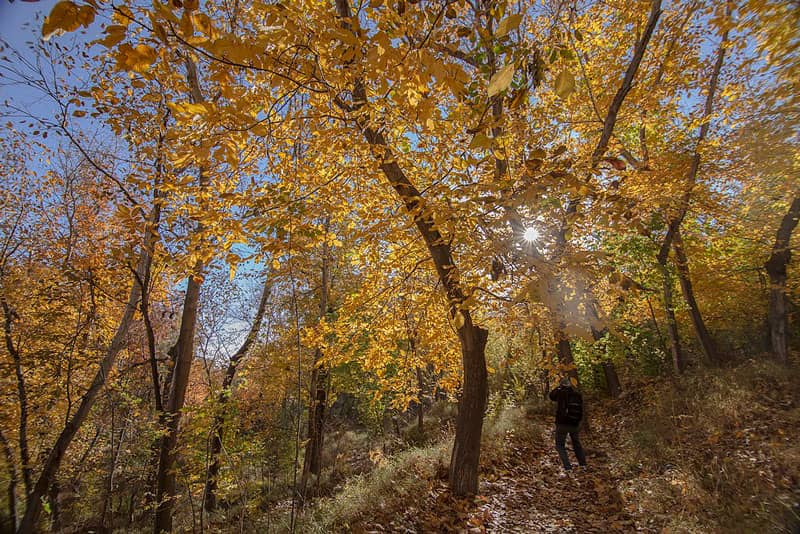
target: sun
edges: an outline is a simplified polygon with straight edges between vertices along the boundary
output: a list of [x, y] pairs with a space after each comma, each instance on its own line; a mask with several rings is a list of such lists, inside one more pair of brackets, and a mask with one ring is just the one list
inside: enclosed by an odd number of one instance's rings
[[525, 229], [523, 237], [527, 242], [533, 242], [539, 239], [539, 231], [533, 227], [529, 227]]

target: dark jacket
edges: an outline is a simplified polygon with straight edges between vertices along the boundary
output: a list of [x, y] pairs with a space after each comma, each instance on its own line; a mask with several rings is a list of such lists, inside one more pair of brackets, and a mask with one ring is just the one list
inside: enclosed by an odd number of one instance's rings
[[567, 403], [571, 399], [573, 403], [578, 402], [582, 405], [582, 396], [576, 389], [570, 386], [560, 386], [549, 393], [549, 399], [557, 403], [556, 410], [556, 424], [575, 425], [578, 423], [573, 419], [568, 417], [567, 412]]

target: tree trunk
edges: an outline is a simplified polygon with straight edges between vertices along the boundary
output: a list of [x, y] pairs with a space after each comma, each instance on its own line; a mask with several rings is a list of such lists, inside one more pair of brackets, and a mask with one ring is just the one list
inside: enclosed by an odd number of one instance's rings
[[[316, 368], [312, 371], [311, 382], [311, 388], [312, 397], [309, 408], [308, 438], [304, 460], [304, 468], [305, 484], [309, 474], [319, 477], [321, 470], [322, 449], [324, 441], [324, 424], [326, 416], [327, 390], [328, 372], [323, 368]], [[315, 360], [319, 360], [323, 355], [318, 349], [315, 353]]]
[[13, 321], [17, 315], [10, 307], [4, 297], [0, 299], [4, 315], [4, 335], [6, 347], [13, 361], [17, 387], [17, 395], [20, 415], [18, 431], [18, 441], [23, 479], [26, 497], [30, 496], [32, 485], [32, 468], [28, 446], [27, 432], [28, 408], [26, 386], [21, 361], [21, 356], [13, 341]]
[[[603, 370], [606, 386], [608, 394], [613, 398], [618, 398], [622, 392], [622, 388], [614, 362], [606, 359], [601, 362]], [[588, 306], [589, 313], [591, 314], [591, 322], [594, 324], [602, 324], [598, 311], [599, 305], [594, 296]], [[608, 327], [603, 327], [599, 330], [593, 326], [591, 328], [593, 338], [595, 343], [601, 340], [608, 334]], [[604, 345], [604, 349], [607, 357], [607, 345]], [[591, 293], [591, 289], [586, 291]]]
[[488, 338], [488, 330], [469, 324], [470, 328], [464, 327], [458, 331], [462, 346], [462, 358], [464, 369], [464, 377], [456, 424], [456, 435], [449, 468], [449, 479], [454, 495], [476, 494], [478, 490], [478, 470], [480, 454], [480, 443], [484, 413], [487, 400], [487, 375], [485, 359], [485, 349]]
[[[308, 433], [300, 485], [300, 499], [305, 502], [309, 477], [313, 474], [316, 478], [321, 474], [322, 450], [324, 439], [324, 426], [326, 414], [328, 371], [319, 363], [323, 355], [321, 349], [317, 348], [314, 353], [314, 359], [310, 382], [310, 400], [308, 410]], [[322, 248], [321, 282], [319, 320], [324, 321], [329, 305], [330, 279], [330, 253], [328, 245], [324, 244]], [[329, 220], [325, 220], [326, 232], [329, 228]]]
[[[126, 345], [129, 326], [134, 316], [141, 293], [141, 286], [134, 280], [126, 306], [115, 333], [91, 385], [81, 399], [79, 406], [60, 433], [43, 466], [39, 477], [30, 495], [24, 516], [17, 530], [18, 534], [26, 534], [34, 531], [41, 513], [42, 499], [47, 493], [49, 487], [72, 440], [89, 414], [101, 389], [113, 368], [119, 353]], [[160, 209], [157, 203], [151, 213], [145, 233], [145, 244], [142, 249], [136, 271], [139, 279], [152, 262], [152, 253], [158, 238], [157, 228], [160, 218]]]
[[[450, 307], [450, 315], [456, 326], [462, 353], [463, 378], [462, 391], [456, 425], [456, 433], [449, 471], [449, 479], [454, 495], [476, 494], [478, 490], [478, 473], [482, 425], [487, 398], [487, 374], [485, 358], [485, 348], [488, 337], [488, 331], [474, 324], [469, 309], [461, 305], [467, 300], [459, 281], [459, 273], [449, 243], [435, 225], [430, 206], [399, 165], [378, 124], [361, 113], [356, 120], [366, 140], [380, 161], [380, 168], [413, 219], [427, 247], [436, 268], [438, 277], [447, 296]], [[353, 83], [352, 105], [337, 99], [337, 104], [348, 112], [356, 112], [368, 101], [363, 81], [357, 78]], [[352, 15], [348, 0], [336, 0], [336, 8], [343, 28], [352, 32], [352, 26], [348, 21]]]
[[17, 525], [17, 509], [16, 488], [18, 481], [18, 474], [15, 465], [13, 453], [9, 443], [0, 429], [0, 447], [2, 447], [4, 458], [8, 468], [9, 476], [9, 481], [7, 491], [8, 509], [9, 523], [8, 528], [3, 527], [3, 532], [12, 532], [16, 531]]
[[247, 336], [238, 350], [230, 359], [218, 398], [218, 405], [211, 429], [212, 439], [209, 464], [206, 475], [206, 482], [204, 490], [204, 504], [205, 510], [210, 512], [215, 510], [217, 506], [216, 494], [218, 483], [218, 476], [220, 465], [220, 455], [222, 447], [226, 406], [231, 394], [232, 383], [239, 365], [255, 341], [260, 330], [270, 293], [271, 286], [269, 276], [265, 281], [258, 307], [254, 319]]
[[680, 344], [677, 322], [674, 312], [672, 290], [672, 280], [667, 265], [659, 260], [659, 266], [662, 273], [663, 285], [663, 295], [664, 305], [667, 327], [667, 331], [674, 372], [678, 374], [682, 373], [685, 369], [685, 359]]
[[[173, 510], [176, 497], [176, 455], [177, 435], [194, 353], [194, 336], [199, 302], [200, 284], [195, 276], [189, 276], [184, 301], [179, 336], [177, 344], [177, 357], [168, 400], [165, 405], [164, 420], [166, 424], [165, 433], [160, 442], [159, 462], [156, 480], [157, 488], [156, 494], [157, 504], [154, 529], [155, 534], [171, 531]], [[201, 273], [203, 266], [199, 261], [195, 268], [195, 273]]]
[[[156, 509], [154, 525], [154, 533], [171, 532], [174, 503], [176, 497], [176, 457], [177, 435], [194, 353], [194, 338], [198, 309], [201, 281], [200, 277], [205, 266], [202, 261], [197, 261], [191, 274], [188, 279], [178, 340], [176, 344], [176, 356], [168, 398], [165, 403], [164, 418], [166, 425], [166, 432], [160, 442], [159, 461], [156, 479]], [[199, 82], [196, 64], [189, 56], [185, 56], [184, 61], [191, 103], [201, 104], [204, 100]], [[199, 168], [198, 187], [203, 190], [208, 184], [208, 179], [203, 168]], [[198, 224], [196, 231], [198, 235], [202, 233], [203, 226]]]
[[784, 216], [779, 227], [770, 257], [765, 265], [770, 281], [768, 308], [768, 317], [769, 333], [773, 354], [783, 364], [789, 364], [788, 345], [788, 330], [786, 284], [787, 276], [787, 267], [791, 260], [790, 241], [792, 232], [796, 227], [800, 218], [800, 191], [795, 197], [788, 211]]
[[706, 359], [711, 363], [717, 364], [721, 361], [713, 340], [706, 327], [694, 295], [688, 263], [679, 228], [676, 228], [673, 243], [673, 249], [675, 254], [678, 276], [684, 298], [689, 308], [690, 315], [697, 338], [701, 346]]
[[[425, 385], [423, 375], [423, 371], [421, 367], [417, 365], [416, 372], [418, 384], [417, 420], [417, 430], [422, 437], [424, 429], [424, 404], [423, 400], [425, 392]], [[413, 349], [414, 353], [416, 353], [415, 347]]]
[[602, 364], [603, 369], [608, 392], [611, 397], [616, 398], [620, 396], [622, 392], [622, 388], [620, 382], [616, 369], [612, 361], [603, 361]]
[[[480, 449], [480, 439], [487, 396], [487, 375], [485, 359], [485, 348], [488, 337], [488, 331], [474, 324], [469, 310], [460, 306], [466, 299], [458, 278], [458, 270], [448, 242], [434, 225], [433, 216], [421, 193], [409, 180], [396, 161], [381, 132], [368, 125], [367, 121], [361, 119], [360, 124], [369, 144], [383, 151], [380, 168], [414, 219], [417, 227], [425, 242], [436, 268], [439, 279], [447, 295], [450, 306], [450, 314], [456, 325], [462, 353], [463, 378], [462, 391], [456, 423], [456, 433], [449, 472], [449, 479], [454, 495], [476, 494], [478, 490], [478, 472]], [[354, 92], [355, 100], [365, 100], [364, 88]]]

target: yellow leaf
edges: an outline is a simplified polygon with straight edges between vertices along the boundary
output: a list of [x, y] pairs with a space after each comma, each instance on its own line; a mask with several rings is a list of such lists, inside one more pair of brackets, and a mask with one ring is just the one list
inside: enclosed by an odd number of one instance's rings
[[473, 138], [468, 148], [485, 148], [487, 149], [491, 147], [493, 141], [489, 137], [482, 133], [477, 133]]
[[102, 39], [97, 39], [94, 43], [100, 44], [108, 48], [111, 48], [125, 38], [126, 32], [126, 27], [122, 25], [110, 25], [105, 29], [106, 37]]
[[514, 64], [510, 63], [493, 75], [490, 81], [488, 89], [488, 96], [491, 97], [507, 89], [511, 84], [515, 70]]
[[562, 71], [556, 76], [554, 88], [555, 92], [560, 98], [565, 99], [575, 90], [575, 77], [570, 71], [565, 70]]
[[505, 36], [519, 26], [522, 20], [523, 16], [520, 14], [512, 14], [505, 18], [499, 23], [497, 28], [495, 32], [495, 37], [500, 38]]
[[203, 34], [212, 39], [212, 31], [213, 29], [210, 18], [204, 13], [197, 13], [192, 15], [193, 21], [199, 31]]
[[128, 44], [123, 44], [119, 46], [117, 56], [117, 69], [122, 70], [141, 72], [146, 72], [149, 68], [156, 58], [156, 51], [152, 48], [146, 45], [140, 44], [135, 47]]
[[280, 263], [278, 259], [276, 258], [272, 260], [272, 266], [273, 270], [279, 270], [280, 268]]
[[68, 0], [63, 0], [55, 4], [50, 14], [45, 20], [42, 29], [42, 35], [45, 40], [49, 39], [53, 34], [60, 34], [73, 31], [77, 29], [81, 26], [87, 27], [93, 22], [95, 15], [95, 11], [93, 7], [88, 5], [83, 6], [79, 6]]

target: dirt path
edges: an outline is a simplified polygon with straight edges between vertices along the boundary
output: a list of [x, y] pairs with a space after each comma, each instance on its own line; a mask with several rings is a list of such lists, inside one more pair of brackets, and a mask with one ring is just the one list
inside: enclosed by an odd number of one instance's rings
[[480, 495], [471, 499], [458, 499], [453, 497], [444, 481], [438, 480], [431, 482], [428, 493], [409, 503], [401, 515], [396, 515], [389, 521], [373, 522], [354, 530], [358, 532], [366, 532], [533, 533], [590, 533], [629, 532], [637, 530], [632, 518], [625, 512], [623, 502], [616, 488], [617, 482], [605, 459], [609, 457], [601, 427], [583, 439], [589, 465], [587, 470], [574, 469], [570, 476], [564, 476], [554, 447], [551, 422], [542, 418], [530, 423], [546, 430], [542, 438], [530, 443], [509, 434], [505, 439], [499, 455], [483, 459]]
[[543, 442], [515, 447], [508, 453], [504, 464], [489, 471], [482, 482], [480, 490], [486, 501], [478, 506], [479, 515], [487, 519], [485, 526], [489, 532], [545, 532], [618, 532], [634, 530], [633, 520], [626, 514], [612, 474], [604, 460], [607, 454], [592, 443], [591, 435], [585, 439], [589, 466], [585, 471], [575, 467], [567, 477], [560, 467], [551, 434], [544, 436]]

